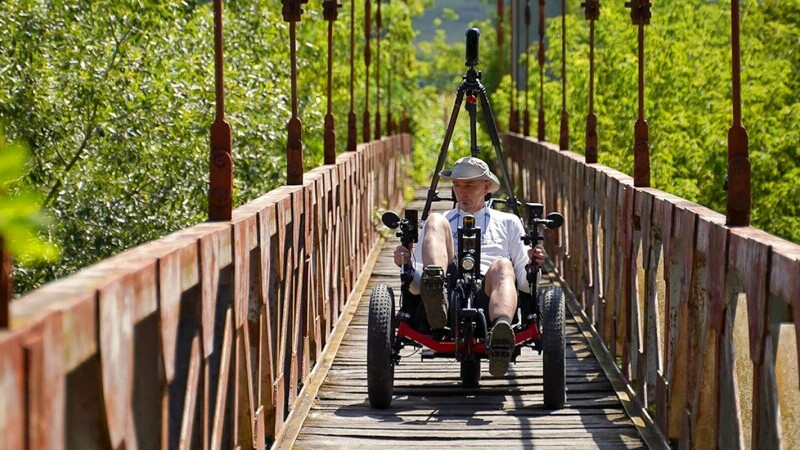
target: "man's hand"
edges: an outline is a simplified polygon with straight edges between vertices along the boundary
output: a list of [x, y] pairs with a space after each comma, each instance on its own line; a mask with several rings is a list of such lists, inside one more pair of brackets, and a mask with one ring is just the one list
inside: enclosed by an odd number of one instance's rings
[[540, 243], [528, 250], [528, 256], [531, 262], [535, 263], [538, 266], [542, 266], [547, 256], [547, 254], [542, 244]]
[[395, 247], [394, 254], [394, 263], [399, 267], [401, 267], [410, 261], [411, 255], [411, 251], [401, 244]]

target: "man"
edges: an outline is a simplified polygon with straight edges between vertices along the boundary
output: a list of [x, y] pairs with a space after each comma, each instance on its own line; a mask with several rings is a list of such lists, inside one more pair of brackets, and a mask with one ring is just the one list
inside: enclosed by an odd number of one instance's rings
[[411, 260], [416, 270], [410, 288], [411, 292], [421, 296], [431, 329], [443, 328], [447, 322], [447, 299], [444, 270], [454, 258], [458, 227], [462, 225], [463, 216], [475, 216], [475, 226], [481, 228], [481, 273], [484, 277], [483, 290], [476, 300], [476, 306], [485, 308], [492, 326], [489, 335], [488, 349], [490, 364], [490, 373], [494, 376], [503, 376], [507, 371], [515, 343], [511, 322], [517, 307], [517, 290], [531, 292], [526, 277], [526, 265], [531, 261], [538, 265], [543, 264], [546, 254], [541, 244], [532, 248], [524, 244], [521, 239], [525, 232], [520, 218], [515, 215], [488, 208], [485, 202], [486, 193], [495, 193], [500, 187], [498, 179], [489, 169], [488, 165], [479, 158], [467, 157], [457, 160], [452, 169], [440, 172], [440, 177], [452, 180], [457, 207], [443, 214], [432, 213], [427, 219], [419, 238], [420, 245], [413, 248], [413, 254], [401, 244], [396, 247], [394, 253], [394, 261], [399, 267]]

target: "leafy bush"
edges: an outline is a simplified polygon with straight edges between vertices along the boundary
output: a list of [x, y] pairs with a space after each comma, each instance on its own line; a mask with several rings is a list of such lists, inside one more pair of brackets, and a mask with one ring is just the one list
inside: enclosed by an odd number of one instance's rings
[[58, 256], [58, 249], [50, 243], [42, 240], [38, 235], [39, 231], [49, 224], [49, 219], [40, 212], [41, 197], [36, 192], [21, 186], [21, 182], [24, 178], [28, 169], [29, 157], [29, 151], [23, 144], [12, 142], [7, 142], [0, 132], [0, 240], [5, 250], [18, 260], [25, 263], [44, 260], [51, 261]]

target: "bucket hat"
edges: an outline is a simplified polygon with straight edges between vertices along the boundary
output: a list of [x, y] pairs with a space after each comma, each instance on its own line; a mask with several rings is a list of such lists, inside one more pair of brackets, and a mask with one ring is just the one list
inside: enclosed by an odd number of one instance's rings
[[476, 179], [491, 181], [490, 193], [494, 193], [499, 190], [500, 186], [499, 180], [490, 170], [485, 161], [475, 157], [464, 157], [457, 160], [451, 170], [443, 170], [438, 174], [443, 178], [448, 179], [471, 180]]

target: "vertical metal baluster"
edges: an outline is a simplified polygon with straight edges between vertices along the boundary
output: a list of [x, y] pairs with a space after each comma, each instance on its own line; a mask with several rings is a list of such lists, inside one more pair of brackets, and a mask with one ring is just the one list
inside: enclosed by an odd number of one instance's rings
[[540, 142], [546, 140], [545, 127], [545, 115], [543, 94], [544, 76], [545, 50], [545, 18], [546, 4], [545, 0], [539, 0], [539, 34], [538, 57], [540, 85], [540, 93], [538, 115], [538, 121], [537, 138]]
[[370, 139], [370, 130], [369, 93], [369, 68], [371, 60], [370, 35], [371, 35], [371, 4], [370, 0], [365, 0], [364, 7], [364, 19], [365, 47], [364, 51], [365, 69], [365, 107], [362, 119], [362, 138], [363, 142], [368, 142]]
[[498, 54], [503, 55], [503, 46], [505, 43], [505, 32], [503, 29], [503, 15], [505, 15], [505, 6], [503, 0], [497, 0], [497, 50]]
[[590, 21], [590, 25], [589, 44], [590, 48], [589, 57], [590, 66], [589, 77], [589, 101], [588, 112], [586, 120], [586, 139], [585, 162], [588, 164], [597, 163], [598, 159], [598, 147], [597, 118], [594, 112], [594, 58], [595, 36], [595, 21], [599, 19], [600, 7], [600, 0], [586, 0], [581, 6], [585, 8], [585, 19]]
[[746, 226], [750, 225], [751, 199], [751, 165], [749, 159], [749, 143], [747, 131], [742, 123], [741, 100], [740, 53], [740, 26], [739, 0], [732, 0], [731, 7], [731, 18], [732, 82], [732, 95], [733, 115], [732, 124], [728, 133], [728, 161], [727, 166], [728, 178], [726, 220], [726, 224], [730, 226]]
[[377, 0], [376, 25], [377, 29], [376, 34], [376, 43], [377, 57], [375, 74], [376, 84], [376, 105], [375, 120], [374, 139], [377, 140], [381, 138], [382, 132], [381, 127], [380, 104], [380, 93], [381, 53], [380, 43], [381, 45], [381, 31], [382, 27], [381, 0]]
[[529, 96], [529, 87], [530, 81], [529, 70], [530, 48], [530, 40], [529, 31], [531, 19], [530, 0], [526, 0], [525, 13], [524, 12], [525, 26], [525, 35], [526, 39], [525, 50], [525, 87], [524, 91], [525, 105], [523, 120], [523, 133], [525, 137], [529, 136], [530, 132]]
[[347, 151], [356, 151], [357, 147], [357, 124], [356, 126], [357, 117], [354, 108], [354, 79], [355, 75], [354, 70], [355, 56], [354, 52], [355, 48], [355, 4], [356, 0], [350, 0], [351, 4], [350, 11], [350, 74], [349, 85], [350, 101], [348, 117], [348, 138]]
[[392, 76], [394, 64], [394, 56], [390, 51], [390, 61], [389, 70], [387, 70], [387, 87], [388, 91], [386, 119], [387, 129], [387, 135], [393, 135], [395, 132], [395, 126], [393, 122], [391, 109], [392, 101]]
[[644, 72], [644, 27], [650, 23], [651, 13], [651, 2], [647, 0], [633, 0], [625, 3], [625, 7], [631, 7], [631, 17], [633, 24], [638, 25], [638, 114], [634, 132], [634, 187], [650, 187], [649, 145], [648, 140], [649, 130], [644, 111], [644, 91], [645, 87]]
[[336, 160], [336, 143], [335, 118], [332, 109], [332, 74], [333, 52], [333, 25], [338, 17], [338, 10], [342, 5], [336, 0], [323, 0], [323, 17], [328, 23], [328, 51], [327, 74], [327, 112], [324, 119], [324, 164], [334, 164]]
[[566, 0], [561, 0], [562, 12], [562, 108], [560, 118], [560, 137], [559, 144], [560, 150], [567, 150], [569, 147], [569, 117], [566, 104], [566, 43]]
[[301, 6], [309, 0], [282, 0], [283, 6], [283, 20], [289, 22], [290, 42], [291, 74], [291, 103], [292, 115], [287, 125], [288, 134], [287, 149], [287, 185], [301, 185], [303, 181], [303, 160], [302, 125], [298, 117], [297, 80], [296, 24], [301, 18], [303, 11]]
[[515, 33], [516, 31], [514, 19], [515, 15], [514, 14], [515, 11], [514, 0], [509, 0], [509, 12], [510, 46], [509, 60], [510, 62], [510, 72], [511, 84], [509, 92], [510, 100], [509, 119], [508, 132], [518, 132], [519, 130], [514, 126], [516, 113], [515, 98], [515, 62], [514, 58], [515, 48]]
[[210, 128], [210, 144], [211, 150], [209, 168], [208, 215], [208, 221], [223, 221], [230, 220], [232, 213], [233, 181], [233, 172], [231, 127], [225, 119], [223, 64], [224, 63], [223, 48], [222, 0], [214, 0], [215, 66], [215, 89], [216, 111], [215, 119]]

